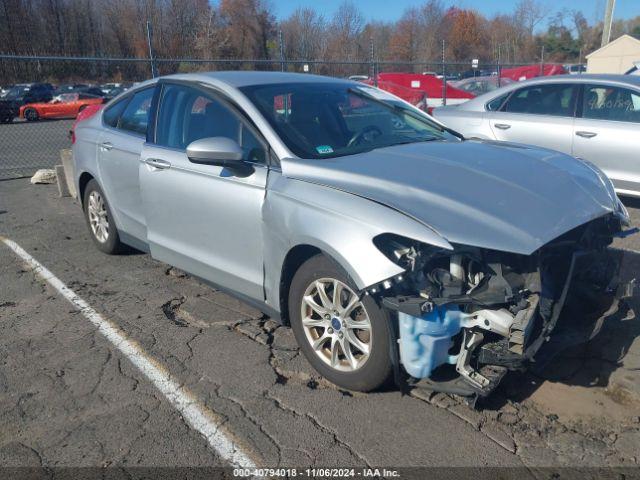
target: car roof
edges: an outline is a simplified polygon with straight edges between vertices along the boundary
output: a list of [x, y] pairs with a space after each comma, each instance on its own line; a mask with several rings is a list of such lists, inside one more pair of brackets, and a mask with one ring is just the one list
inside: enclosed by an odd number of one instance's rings
[[337, 82], [352, 83], [351, 81], [337, 78], [318, 75], [300, 73], [280, 72], [246, 71], [218, 71], [216, 72], [209, 72], [171, 75], [162, 78], [169, 78], [189, 80], [198, 80], [205, 81], [209, 79], [220, 81], [230, 86], [238, 88], [247, 86], [273, 84], [286, 83], [305, 83], [326, 82], [339, 83]]
[[594, 81], [600, 81], [622, 83], [626, 83], [637, 86], [640, 86], [640, 78], [628, 75], [616, 74], [593, 74], [583, 73], [585, 74], [565, 75], [556, 75], [540, 77], [536, 77], [520, 83], [544, 83], [561, 81], [563, 82], [582, 83], [586, 83]]

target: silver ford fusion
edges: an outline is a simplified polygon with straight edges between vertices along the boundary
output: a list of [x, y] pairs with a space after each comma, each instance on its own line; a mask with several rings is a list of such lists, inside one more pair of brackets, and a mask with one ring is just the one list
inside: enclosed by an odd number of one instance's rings
[[592, 165], [558, 152], [515, 144], [466, 140], [395, 96], [359, 83], [310, 75], [250, 72], [222, 72], [170, 76], [143, 83], [112, 100], [102, 112], [76, 124], [74, 150], [78, 191], [93, 240], [101, 251], [113, 254], [130, 245], [237, 296], [291, 326], [304, 356], [328, 380], [346, 389], [370, 391], [393, 379], [401, 386], [413, 384], [474, 397], [488, 394], [508, 370], [522, 370], [534, 361], [543, 362], [569, 343], [591, 339], [630, 288], [618, 281], [619, 257], [607, 247], [628, 223], [628, 215], [605, 175]]

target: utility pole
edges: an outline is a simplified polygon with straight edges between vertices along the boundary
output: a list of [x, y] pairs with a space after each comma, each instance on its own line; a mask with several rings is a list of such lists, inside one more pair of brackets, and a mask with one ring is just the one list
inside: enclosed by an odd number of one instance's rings
[[607, 4], [605, 12], [602, 39], [601, 43], [601, 47], [607, 45], [610, 41], [611, 29], [613, 18], [613, 13], [615, 5], [615, 0], [607, 0]]
[[157, 73], [153, 52], [152, 45], [152, 29], [151, 22], [147, 21], [146, 23], [149, 54], [151, 69], [152, 78], [157, 78]]

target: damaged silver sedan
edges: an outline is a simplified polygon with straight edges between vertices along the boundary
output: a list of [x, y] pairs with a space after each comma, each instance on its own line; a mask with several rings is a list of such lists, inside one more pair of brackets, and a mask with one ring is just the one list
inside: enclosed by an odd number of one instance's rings
[[591, 339], [631, 287], [618, 281], [620, 256], [607, 246], [628, 226], [628, 215], [606, 176], [595, 166], [560, 153], [522, 145], [467, 140], [396, 97], [359, 83], [308, 75], [249, 72], [174, 75], [147, 82], [114, 99], [103, 111], [77, 125], [75, 135], [76, 180], [92, 239], [102, 252], [118, 253], [128, 244], [237, 296], [291, 325], [305, 358], [328, 380], [346, 389], [371, 391], [394, 379], [401, 385], [419, 383], [433, 389], [472, 396], [488, 395], [508, 370], [521, 370], [548, 359], [566, 345]]

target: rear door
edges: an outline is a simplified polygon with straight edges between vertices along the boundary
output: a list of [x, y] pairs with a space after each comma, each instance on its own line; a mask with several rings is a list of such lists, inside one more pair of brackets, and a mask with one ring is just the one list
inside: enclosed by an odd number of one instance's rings
[[[260, 136], [224, 98], [202, 87], [168, 82], [163, 85], [159, 103], [154, 140], [145, 145], [140, 164], [140, 182], [148, 232], [148, 243], [153, 257], [236, 292], [258, 300], [264, 300], [263, 281], [263, 256], [262, 213], [268, 168], [266, 163], [268, 148]], [[239, 173], [220, 166], [192, 163], [186, 155], [186, 148], [189, 143], [206, 137], [226, 137], [238, 142], [244, 151], [244, 159], [252, 167], [250, 172]]]
[[605, 84], [585, 84], [580, 108], [575, 122], [573, 140], [573, 155], [590, 161], [602, 169], [609, 177], [620, 192], [640, 194], [640, 150], [637, 145], [640, 134], [640, 90]]
[[99, 166], [102, 184], [114, 214], [118, 228], [124, 235], [125, 242], [127, 234], [143, 241], [146, 239], [146, 224], [140, 195], [139, 176], [139, 166], [140, 156], [146, 138], [149, 115], [155, 87], [149, 87], [135, 92], [107, 108], [103, 115], [103, 123], [104, 127], [98, 147], [99, 153]]
[[487, 113], [492, 132], [497, 140], [529, 144], [557, 150], [567, 154], [571, 154], [573, 126], [576, 101], [579, 91], [576, 85], [565, 83], [541, 84], [523, 87], [514, 91], [498, 111], [491, 111]]

